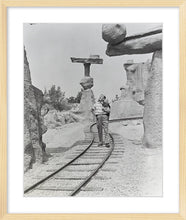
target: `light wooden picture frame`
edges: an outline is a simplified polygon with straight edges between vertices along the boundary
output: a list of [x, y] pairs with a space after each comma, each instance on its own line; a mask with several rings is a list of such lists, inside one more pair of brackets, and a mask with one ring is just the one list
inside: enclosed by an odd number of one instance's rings
[[[106, 219], [150, 219], [186, 219], [186, 143], [185, 139], [186, 133], [186, 90], [184, 86], [186, 83], [186, 29], [186, 0], [146, 0], [142, 1], [134, 0], [108, 0], [104, 1], [94, 0], [40, 0], [33, 0], [29, 1], [25, 0], [0, 0], [0, 107], [1, 105], [0, 112], [0, 219], [15, 219], [19, 220], [24, 219], [41, 219], [45, 220], [50, 219], [82, 219]], [[158, 214], [85, 214], [46, 214], [25, 214], [21, 213], [17, 214], [9, 214], [7, 210], [8, 205], [7, 192], [7, 137], [7, 82], [7, 16], [7, 11], [9, 7], [179, 7], [179, 28], [180, 44], [179, 46], [180, 56], [179, 91], [179, 141], [179, 213], [175, 214], [168, 213]]]

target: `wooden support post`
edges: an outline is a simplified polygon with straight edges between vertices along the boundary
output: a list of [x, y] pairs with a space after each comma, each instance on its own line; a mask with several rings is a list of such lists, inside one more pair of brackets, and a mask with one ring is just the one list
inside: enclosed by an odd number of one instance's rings
[[92, 64], [88, 63], [84, 63], [84, 69], [85, 73], [84, 71], [85, 75], [86, 76], [90, 76], [90, 65]]

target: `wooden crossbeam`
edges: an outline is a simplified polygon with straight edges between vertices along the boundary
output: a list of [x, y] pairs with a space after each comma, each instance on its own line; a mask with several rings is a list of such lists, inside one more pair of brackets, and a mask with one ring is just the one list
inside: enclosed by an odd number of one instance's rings
[[89, 77], [90, 75], [90, 65], [93, 64], [103, 64], [103, 59], [100, 59], [99, 56], [96, 55], [88, 58], [79, 58], [71, 57], [71, 61], [74, 63], [82, 63], [84, 66], [84, 72], [85, 76]]
[[103, 59], [97, 58], [79, 58], [71, 57], [71, 61], [74, 63], [82, 63], [87, 64], [85, 63], [90, 64], [103, 64]]

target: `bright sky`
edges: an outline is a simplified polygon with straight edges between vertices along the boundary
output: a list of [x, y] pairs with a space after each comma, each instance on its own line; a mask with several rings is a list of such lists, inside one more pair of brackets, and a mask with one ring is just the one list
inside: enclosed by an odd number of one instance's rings
[[[76, 64], [71, 62], [70, 57], [89, 57], [90, 54], [100, 55], [100, 58], [103, 58], [103, 65], [98, 64], [91, 65], [90, 75], [94, 78], [94, 85], [93, 90], [96, 98], [102, 93], [106, 95], [110, 100], [115, 97], [116, 94], [120, 95], [120, 87], [126, 83], [126, 75], [123, 64], [132, 59], [135, 62], [144, 62], [152, 57], [152, 54], [138, 55], [129, 55], [113, 57], [108, 57], [105, 53], [107, 44], [102, 38], [102, 24], [61, 24], [53, 23], [49, 24], [36, 24], [32, 25], [28, 24], [24, 24], [24, 44], [27, 52], [27, 56], [30, 66], [31, 76], [33, 85], [42, 90], [50, 88], [53, 85], [60, 86], [65, 93], [67, 97], [72, 96], [76, 96], [77, 92], [81, 90], [80, 81], [84, 76], [84, 69], [83, 64]], [[127, 30], [127, 35], [130, 35], [134, 33], [142, 32], [160, 24], [149, 24], [151, 23], [141, 24], [134, 24], [126, 24]]]

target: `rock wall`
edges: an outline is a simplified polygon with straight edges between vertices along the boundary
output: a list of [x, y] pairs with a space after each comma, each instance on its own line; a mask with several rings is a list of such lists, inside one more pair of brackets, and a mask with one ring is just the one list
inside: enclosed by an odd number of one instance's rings
[[128, 118], [133, 117], [142, 117], [143, 115], [143, 106], [142, 106], [135, 101], [133, 100], [119, 100], [114, 102], [113, 102], [111, 106], [111, 112], [110, 119]]
[[111, 106], [111, 110], [110, 119], [128, 118], [133, 117], [142, 117], [143, 115], [143, 106], [142, 106], [135, 101], [133, 100], [131, 91], [130, 90], [128, 85], [127, 85], [120, 88], [121, 92], [121, 96], [118, 100], [113, 102]]
[[43, 162], [47, 160], [47, 156], [48, 156], [45, 151], [46, 146], [44, 142], [43, 144], [42, 138], [42, 134], [47, 130], [43, 122], [43, 118], [41, 115], [41, 110], [43, 103], [43, 95], [42, 91], [32, 85], [29, 64], [27, 58], [26, 52], [24, 49], [24, 169], [25, 173], [29, 168], [32, 168], [33, 163], [38, 162]]
[[137, 63], [129, 62], [124, 64], [124, 67], [126, 71], [127, 79], [127, 84], [134, 100], [143, 105], [144, 105], [145, 97], [144, 98], [145, 89], [147, 85], [147, 82], [149, 75], [151, 63], [148, 61], [144, 63]]
[[149, 147], [147, 148], [161, 147], [162, 145], [162, 51], [160, 50], [153, 53], [152, 64], [151, 66], [150, 73], [145, 91], [145, 104], [143, 121], [144, 125], [144, 133], [143, 142], [144, 146]]
[[160, 147], [162, 143], [162, 54], [161, 50], [154, 53], [151, 63], [147, 61], [146, 63], [137, 63], [129, 62], [124, 65], [127, 75], [127, 84], [129, 87], [129, 93], [131, 93], [133, 99], [144, 106], [143, 121], [144, 126], [144, 130], [143, 145], [149, 148]]

